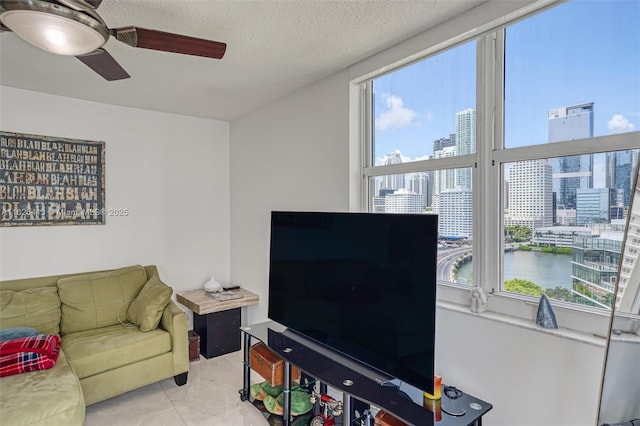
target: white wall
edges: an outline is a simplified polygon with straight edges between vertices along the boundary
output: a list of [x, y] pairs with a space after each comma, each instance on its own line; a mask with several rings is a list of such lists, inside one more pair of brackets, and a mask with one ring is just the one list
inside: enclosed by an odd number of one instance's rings
[[526, 328], [484, 318], [474, 314], [439, 308], [436, 315], [436, 370], [443, 375], [443, 382], [457, 386], [462, 390], [493, 404], [493, 410], [486, 415], [484, 424], [508, 426], [584, 426], [595, 425], [602, 371], [604, 347], [560, 337], [544, 331]]
[[251, 322], [266, 318], [267, 308], [269, 236], [270, 214], [271, 210], [325, 210], [348, 211], [348, 197], [345, 178], [348, 172], [348, 93], [347, 72], [342, 72], [268, 106], [231, 123], [231, 274], [233, 283], [258, 293], [263, 303], [248, 308], [246, 319]]
[[107, 217], [104, 225], [47, 226], [0, 228], [0, 280], [112, 268], [135, 264], [157, 264], [161, 278], [174, 288], [174, 293], [200, 287], [210, 274], [214, 272], [221, 282], [229, 282], [229, 124], [224, 122], [101, 104], [0, 86], [0, 129], [6, 131], [69, 138], [104, 141], [106, 152], [106, 208], [127, 208], [131, 214], [125, 217]]
[[[274, 209], [309, 210], [349, 210], [353, 169], [349, 169], [349, 158], [349, 138], [355, 129], [349, 127], [349, 79], [367, 70], [367, 63], [381, 65], [380, 58], [398, 58], [397, 51], [406, 52], [408, 46], [440, 42], [452, 32], [440, 29], [432, 34], [426, 33], [405, 44], [359, 64], [347, 72], [341, 72], [267, 106], [231, 123], [231, 276], [233, 282], [261, 294], [261, 304], [248, 309], [245, 322], [259, 322], [267, 319], [269, 227], [269, 212]], [[436, 366], [446, 382], [492, 403], [495, 407], [485, 418], [486, 425], [525, 426], [595, 425], [604, 353], [604, 347], [559, 337], [543, 331], [529, 329], [445, 308], [439, 308], [437, 313]], [[477, 24], [478, 13], [473, 18], [458, 24], [460, 32]], [[513, 7], [516, 2], [492, 2], [492, 7]], [[499, 16], [495, 10], [487, 15], [485, 8], [483, 20], [495, 19]]]

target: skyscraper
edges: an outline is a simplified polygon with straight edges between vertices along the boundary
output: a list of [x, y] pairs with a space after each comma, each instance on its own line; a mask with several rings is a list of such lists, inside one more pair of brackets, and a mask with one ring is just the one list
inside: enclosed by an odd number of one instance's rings
[[634, 197], [635, 201], [629, 210], [629, 222], [627, 232], [628, 237], [626, 238], [624, 251], [620, 271], [618, 286], [616, 305], [622, 312], [629, 312], [636, 313], [640, 312], [640, 268], [632, 265], [637, 265], [640, 255], [640, 239], [631, 237], [631, 236], [640, 234], [640, 203], [637, 202], [640, 196], [640, 191], [636, 187]]
[[[443, 190], [452, 189], [455, 187], [455, 171], [452, 169], [446, 169], [444, 170], [439, 170], [434, 172], [433, 195], [439, 195]], [[435, 141], [434, 142], [434, 158], [442, 158], [451, 157], [456, 155], [456, 138], [455, 134], [451, 134], [449, 138], [441, 138]]]
[[384, 198], [384, 213], [411, 213], [415, 214], [422, 213], [424, 208], [424, 199], [421, 195], [409, 191], [404, 188], [387, 195]]
[[453, 134], [450, 134], [449, 138], [442, 138], [438, 139], [433, 142], [433, 148], [434, 156], [437, 151], [441, 151], [443, 149], [447, 147], [451, 147], [451, 146], [455, 147], [456, 143], [456, 137], [455, 133], [451, 133]]
[[407, 175], [408, 187], [407, 189], [411, 192], [421, 195], [423, 198], [423, 207], [426, 207], [430, 205], [430, 200], [431, 196], [429, 184], [429, 177], [428, 173], [424, 172], [415, 172]]
[[[403, 174], [398, 174], [396, 175], [390, 175], [384, 176], [383, 180], [382, 189], [387, 189], [396, 190], [401, 189], [405, 187], [404, 176]], [[402, 163], [401, 153], [399, 151], [395, 151], [386, 155], [385, 165], [398, 164]]]
[[[593, 154], [548, 159], [553, 172], [553, 190], [556, 194], [557, 208], [576, 208], [576, 189], [581, 188], [593, 188]], [[593, 102], [551, 109], [548, 114], [548, 142], [560, 142], [593, 137]]]
[[616, 191], [612, 188], [578, 188], [576, 200], [577, 204], [576, 212], [576, 221], [578, 226], [587, 226], [594, 223], [608, 223], [610, 220], [611, 206], [615, 197]]
[[[455, 156], [474, 154], [476, 151], [476, 111], [470, 108], [456, 113], [455, 121], [456, 135], [455, 148]], [[472, 170], [468, 168], [456, 170], [456, 179], [455, 186], [460, 187], [472, 188]]]
[[546, 160], [531, 160], [513, 163], [509, 169], [509, 213], [505, 219], [505, 226], [520, 225], [528, 227], [533, 230], [537, 228], [551, 226], [553, 222], [553, 215], [552, 172], [551, 167]]
[[617, 200], [616, 204], [625, 207], [629, 207], [633, 182], [634, 167], [638, 159], [638, 152], [630, 150], [606, 153], [606, 187], [613, 188], [622, 192], [622, 200]]
[[461, 237], [469, 239], [472, 239], [473, 193], [469, 188], [463, 187], [457, 187], [457, 188], [444, 191], [439, 195], [439, 212], [438, 231], [440, 235]]

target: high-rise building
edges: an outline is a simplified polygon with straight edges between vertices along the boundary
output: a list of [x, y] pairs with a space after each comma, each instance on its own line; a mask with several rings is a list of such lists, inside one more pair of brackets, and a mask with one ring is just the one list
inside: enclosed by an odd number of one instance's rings
[[373, 208], [373, 212], [376, 213], [385, 213], [385, 197], [383, 196], [373, 196], [372, 198]]
[[587, 226], [596, 223], [607, 223], [611, 220], [610, 213], [610, 207], [616, 196], [616, 190], [612, 188], [578, 188], [576, 192], [576, 222], [578, 226]]
[[[549, 159], [549, 163], [552, 167], [553, 173], [553, 190], [556, 194], [557, 208], [576, 208], [576, 189], [581, 188], [593, 188], [593, 154], [581, 155]], [[560, 142], [593, 137], [593, 102], [582, 104], [562, 107], [549, 110], [548, 117], [548, 142]]]
[[[382, 189], [387, 189], [396, 190], [400, 189], [405, 188], [404, 174], [397, 174], [395, 175], [388, 175], [383, 177]], [[394, 151], [394, 152], [387, 154], [385, 160], [385, 165], [399, 164], [402, 163], [402, 159], [400, 151]]]
[[611, 306], [614, 296], [616, 279], [618, 272], [618, 267], [621, 255], [623, 229], [601, 229], [598, 236], [584, 238], [576, 237], [573, 245], [572, 270], [573, 293], [580, 297], [579, 303], [607, 308]]
[[[429, 205], [433, 203], [433, 196], [437, 195], [447, 189], [451, 189], [455, 187], [455, 173], [453, 169], [437, 170], [433, 172], [433, 181], [431, 185], [432, 189], [431, 202], [427, 204]], [[455, 156], [456, 148], [456, 134], [450, 134], [449, 138], [441, 138], [434, 141], [433, 154], [434, 158], [442, 158]]]
[[[434, 178], [433, 195], [437, 195], [444, 191], [455, 187], [455, 169], [446, 169], [435, 171]], [[455, 146], [447, 146], [434, 153], [435, 158], [443, 158], [455, 156]]]
[[634, 168], [637, 163], [638, 157], [638, 152], [634, 150], [628, 150], [606, 153], [606, 186], [610, 188], [614, 188], [622, 192], [622, 199], [616, 201], [613, 205], [628, 207], [630, 202], [632, 185], [633, 185]]
[[460, 187], [443, 191], [439, 196], [439, 212], [438, 231], [440, 235], [462, 237], [468, 239], [472, 239], [473, 194], [470, 188], [464, 187]]
[[435, 185], [435, 178], [438, 172], [439, 171], [431, 170], [426, 172], [427, 176], [427, 180], [425, 200], [425, 207], [431, 207], [433, 200]]
[[529, 227], [532, 231], [539, 228], [553, 225], [553, 218], [552, 169], [546, 160], [530, 160], [513, 163], [509, 169], [509, 212], [505, 217], [505, 226], [518, 225]]
[[610, 206], [610, 219], [613, 220], [621, 220], [625, 218], [625, 208], [622, 206]]
[[640, 197], [640, 190], [636, 189], [634, 197], [636, 201], [629, 210], [629, 220], [622, 261], [618, 283], [616, 306], [623, 312], [640, 313], [640, 268], [636, 266], [640, 257], [640, 205], [637, 201]]
[[455, 133], [449, 134], [449, 138], [442, 138], [438, 139], [433, 142], [433, 148], [434, 156], [437, 151], [441, 151], [443, 149], [447, 147], [454, 146], [455, 148], [456, 144], [456, 137]]
[[384, 197], [384, 209], [385, 213], [423, 213], [424, 204], [423, 197], [419, 194], [411, 192], [403, 188], [394, 192], [393, 194], [389, 194]]
[[437, 214], [441, 213], [440, 212], [440, 195], [438, 194], [434, 194], [432, 197], [432, 203], [431, 205], [432, 213]]
[[[456, 146], [455, 155], [457, 156], [474, 154], [476, 151], [476, 111], [470, 108], [456, 113], [455, 121], [456, 137], [455, 148]], [[456, 176], [455, 187], [461, 187], [472, 188], [472, 171], [469, 167], [456, 170]]]
[[428, 183], [429, 183], [429, 175], [425, 172], [418, 172], [412, 173], [407, 175], [408, 185], [408, 190], [417, 194], [421, 195], [423, 198], [423, 206], [426, 207], [429, 205], [428, 200], [431, 197], [430, 190]]

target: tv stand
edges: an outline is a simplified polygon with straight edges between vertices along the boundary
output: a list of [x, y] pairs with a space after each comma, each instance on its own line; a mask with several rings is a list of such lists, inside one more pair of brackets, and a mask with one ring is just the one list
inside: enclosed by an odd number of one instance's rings
[[[283, 421], [285, 426], [291, 425], [290, 406], [291, 366], [294, 365], [307, 374], [319, 380], [322, 386], [328, 385], [343, 393], [343, 425], [351, 425], [353, 420], [353, 407], [355, 400], [378, 407], [408, 424], [413, 425], [440, 426], [482, 426], [482, 415], [492, 409], [492, 405], [464, 393], [453, 401], [443, 394], [441, 401], [433, 401], [423, 407], [422, 392], [412, 387], [381, 386], [384, 380], [373, 379], [367, 372], [367, 366], [359, 366], [330, 349], [292, 334], [282, 325], [272, 321], [268, 321], [240, 328], [244, 336], [243, 385], [239, 396], [244, 402], [250, 398], [250, 377], [249, 350], [252, 338], [262, 341], [284, 360], [284, 408]], [[463, 411], [463, 415], [453, 415]], [[456, 409], [446, 410], [450, 406]]]

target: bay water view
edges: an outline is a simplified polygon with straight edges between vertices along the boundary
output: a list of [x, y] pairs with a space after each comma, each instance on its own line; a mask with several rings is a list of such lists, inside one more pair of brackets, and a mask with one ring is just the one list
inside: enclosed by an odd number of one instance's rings
[[[571, 277], [572, 271], [572, 255], [547, 253], [532, 251], [512, 251], [504, 253], [504, 279], [505, 281], [515, 278], [525, 279], [535, 283], [544, 289], [557, 287], [572, 288], [572, 281]], [[472, 278], [472, 260], [459, 268], [457, 282], [462, 283], [469, 283]]]

